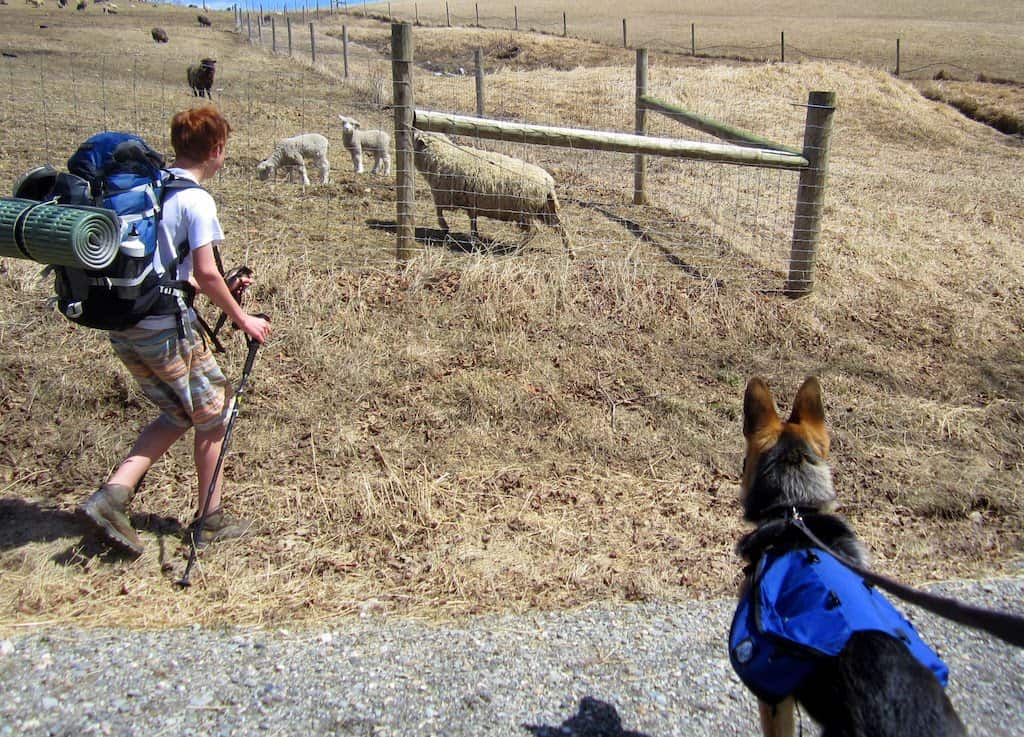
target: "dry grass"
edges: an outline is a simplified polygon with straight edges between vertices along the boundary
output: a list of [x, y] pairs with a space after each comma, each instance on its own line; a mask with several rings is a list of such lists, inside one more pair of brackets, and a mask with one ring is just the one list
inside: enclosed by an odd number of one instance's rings
[[[758, 292], [741, 278], [719, 283], [694, 278], [654, 257], [588, 209], [572, 209], [572, 229], [585, 257], [567, 263], [552, 233], [522, 257], [452, 254], [430, 248], [402, 269], [392, 264], [393, 235], [366, 224], [395, 217], [389, 189], [353, 177], [336, 150], [335, 183], [305, 191], [255, 182], [251, 170], [277, 134], [328, 126], [333, 114], [373, 95], [373, 84], [341, 82], [328, 70], [270, 55], [219, 29], [199, 36], [190, 10], [140, 5], [113, 19], [9, 6], [0, 42], [20, 59], [50, 61], [0, 67], [5, 135], [0, 145], [0, 182], [48, 159], [59, 162], [100, 118], [98, 77], [78, 72], [75, 97], [20, 95], [36, 85], [58, 90], [75, 67], [37, 25], [81, 30], [79, 43], [110, 50], [114, 23], [138, 29], [132, 67], [110, 65], [108, 89], [130, 89], [133, 79], [157, 80], [139, 105], [104, 110], [120, 126], [137, 124], [158, 146], [170, 112], [192, 103], [182, 78], [185, 62], [206, 53], [218, 58], [217, 101], [237, 127], [225, 173], [211, 186], [221, 205], [228, 261], [252, 264], [259, 277], [255, 306], [274, 316], [274, 339], [260, 353], [227, 464], [229, 504], [259, 522], [260, 534], [248, 543], [214, 547], [202, 556], [192, 590], [179, 593], [161, 569], [180, 569], [183, 552], [173, 535], [195, 502], [187, 443], [152, 470], [135, 506], [148, 551], [135, 563], [112, 558], [83, 537], [71, 511], [117, 461], [151, 412], [98, 333], [75, 329], [44, 307], [48, 290], [27, 261], [0, 261], [0, 627], [59, 622], [157, 627], [198, 622], [264, 624], [320, 620], [369, 609], [436, 618], [481, 611], [566, 607], [601, 599], [678, 598], [729, 595], [739, 573], [731, 547], [742, 530], [736, 507], [742, 386], [753, 373], [768, 376], [784, 406], [805, 374], [821, 375], [833, 429], [837, 486], [846, 511], [863, 533], [880, 568], [909, 582], [993, 573], [1019, 567], [1022, 547], [1024, 276], [1019, 143], [932, 101], [882, 72], [845, 64], [695, 65], [683, 79], [668, 65], [652, 67], [652, 85], [696, 108], [728, 91], [754, 121], [765, 121], [780, 100], [802, 100], [809, 89], [833, 89], [840, 99], [816, 292], [796, 303]], [[554, 72], [542, 65], [495, 74], [511, 114], [537, 120], [552, 111], [623, 128], [604, 108], [629, 89], [632, 69], [609, 52], [601, 67]], [[420, 53], [504, 43], [501, 36], [459, 30], [418, 34]], [[452, 94], [442, 79], [423, 75], [418, 101]], [[555, 55], [553, 39], [523, 37], [529, 56]], [[573, 187], [606, 187], [578, 165]], [[169, 30], [169, 49], [147, 40], [152, 24]], [[236, 343], [224, 366], [237, 377], [242, 350]], [[558, 105], [577, 93], [592, 102], [589, 110]], [[592, 46], [558, 40], [562, 58]], [[368, 42], [381, 30], [352, 28]]]

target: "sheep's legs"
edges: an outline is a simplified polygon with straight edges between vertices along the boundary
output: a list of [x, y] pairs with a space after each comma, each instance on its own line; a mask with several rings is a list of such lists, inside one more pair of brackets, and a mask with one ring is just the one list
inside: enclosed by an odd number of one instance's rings
[[307, 186], [311, 183], [309, 179], [308, 174], [307, 168], [304, 161], [298, 164], [298, 168], [300, 172], [302, 184]]

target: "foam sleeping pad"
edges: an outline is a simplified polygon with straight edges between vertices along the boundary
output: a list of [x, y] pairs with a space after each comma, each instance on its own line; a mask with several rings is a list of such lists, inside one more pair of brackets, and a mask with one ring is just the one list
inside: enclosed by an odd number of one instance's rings
[[99, 270], [111, 264], [117, 254], [120, 243], [120, 222], [116, 214], [109, 210], [95, 207], [45, 204], [18, 198], [0, 198], [0, 256], [29, 259], [45, 264]]

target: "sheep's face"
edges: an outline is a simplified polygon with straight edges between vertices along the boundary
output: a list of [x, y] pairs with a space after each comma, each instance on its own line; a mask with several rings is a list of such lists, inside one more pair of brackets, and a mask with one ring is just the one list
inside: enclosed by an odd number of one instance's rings
[[339, 118], [342, 124], [342, 129], [345, 134], [351, 135], [356, 129], [360, 127], [360, 123], [354, 119], [345, 116], [339, 115]]
[[257, 166], [257, 174], [260, 180], [267, 180], [270, 176], [274, 167], [268, 160], [263, 160]]

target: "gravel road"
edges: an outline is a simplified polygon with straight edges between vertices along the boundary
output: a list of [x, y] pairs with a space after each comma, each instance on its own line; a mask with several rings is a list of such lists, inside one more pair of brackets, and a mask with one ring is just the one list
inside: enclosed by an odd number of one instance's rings
[[[0, 735], [120, 735], [229, 737], [235, 735], [437, 736], [638, 737], [757, 735], [756, 705], [730, 670], [725, 642], [734, 602], [715, 599], [678, 604], [596, 605], [566, 612], [474, 617], [444, 626], [372, 614], [311, 629], [200, 628], [164, 631], [53, 629], [23, 633], [8, 629], [0, 639]], [[922, 635], [951, 666], [950, 696], [972, 735], [1024, 736], [1024, 651], [903, 605]], [[994, 608], [1024, 613], [1024, 577], [933, 585], [930, 590]], [[817, 732], [805, 716], [805, 734]]]

